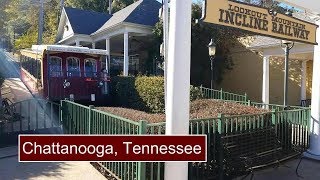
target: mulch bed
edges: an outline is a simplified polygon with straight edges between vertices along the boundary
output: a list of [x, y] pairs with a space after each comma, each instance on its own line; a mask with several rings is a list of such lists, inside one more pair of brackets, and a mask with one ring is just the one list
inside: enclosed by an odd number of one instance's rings
[[[238, 103], [222, 101], [223, 100], [204, 99], [200, 99], [202, 100], [197, 100], [190, 103], [190, 119], [200, 119], [217, 117], [219, 113], [226, 115], [224, 116], [241, 115], [256, 114], [268, 112], [268, 110], [257, 108], [251, 106], [243, 105]], [[150, 123], [165, 122], [165, 114], [156, 114], [148, 113], [141, 111], [126, 108], [116, 107], [97, 107], [97, 109], [107, 112], [129, 119], [136, 121], [142, 120], [146, 120]]]

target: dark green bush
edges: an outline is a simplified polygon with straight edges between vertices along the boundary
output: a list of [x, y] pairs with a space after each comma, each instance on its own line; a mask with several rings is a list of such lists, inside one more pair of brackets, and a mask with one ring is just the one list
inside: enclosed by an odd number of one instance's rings
[[[112, 82], [111, 91], [116, 105], [124, 107], [128, 107], [139, 110], [156, 113], [160, 113], [164, 112], [165, 107], [164, 96], [164, 78], [156, 76], [152, 77], [143, 76], [133, 77], [125, 77], [120, 76], [112, 78]], [[191, 101], [202, 97], [201, 89], [196, 87], [190, 86], [190, 97]]]

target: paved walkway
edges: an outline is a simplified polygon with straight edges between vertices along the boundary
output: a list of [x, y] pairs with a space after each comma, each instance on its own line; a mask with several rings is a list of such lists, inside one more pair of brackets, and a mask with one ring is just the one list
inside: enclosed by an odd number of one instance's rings
[[100, 174], [96, 169], [87, 162], [61, 162], [53, 163], [55, 162], [49, 163], [18, 163], [18, 156], [14, 156], [17, 154], [17, 147], [10, 147], [6, 148], [0, 149], [0, 179], [3, 180], [27, 179], [34, 180], [53, 180], [57, 179], [62, 180], [105, 180], [105, 177]]
[[33, 98], [32, 94], [30, 92], [24, 84], [19, 78], [8, 78], [6, 79], [5, 80], [2, 89], [3, 89], [2, 93], [3, 97], [2, 95], [3, 98], [7, 97], [8, 98], [13, 102], [17, 102]]
[[[254, 173], [255, 174], [253, 179], [256, 180], [320, 180], [320, 161], [316, 161], [307, 159], [303, 159], [299, 167], [298, 172], [300, 176], [301, 177], [297, 176], [295, 171], [300, 159], [301, 158], [297, 158], [286, 162], [285, 163], [280, 165], [280, 167], [276, 168], [270, 168], [262, 170], [259, 171]], [[251, 179], [249, 175], [246, 179], [247, 180]], [[235, 180], [239, 180], [242, 178], [240, 177]]]

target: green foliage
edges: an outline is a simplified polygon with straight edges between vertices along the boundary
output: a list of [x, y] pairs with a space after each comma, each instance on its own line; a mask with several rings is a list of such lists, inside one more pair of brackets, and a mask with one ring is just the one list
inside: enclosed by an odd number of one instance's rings
[[137, 77], [135, 83], [135, 88], [144, 105], [148, 108], [149, 111], [156, 113], [164, 112], [165, 105], [164, 96], [164, 78], [162, 77], [154, 77], [140, 76], [142, 77]]
[[21, 49], [30, 48], [31, 46], [32, 45], [37, 43], [37, 39], [38, 35], [36, 31], [33, 31], [29, 32], [23, 35], [16, 40], [15, 45], [15, 49]]
[[139, 0], [113, 0], [112, 3], [112, 11], [115, 12], [116, 12], [124, 8], [137, 1]]
[[203, 92], [201, 91], [200, 87], [192, 86], [191, 84], [190, 89], [190, 101], [193, 101], [198, 99], [202, 99], [204, 96]]
[[[95, 11], [100, 12], [108, 13], [109, 5], [109, 1], [107, 0], [66, 0], [65, 3], [68, 6], [82, 9]], [[137, 1], [138, 0], [113, 0], [112, 3], [112, 11], [113, 13], [118, 11]]]
[[136, 107], [136, 109], [146, 109], [140, 103], [141, 101], [135, 88], [135, 77], [128, 77], [116, 76], [118, 77], [113, 77], [111, 86], [112, 90], [111, 94], [114, 99], [116, 105], [126, 107]]
[[108, 10], [108, 4], [109, 6], [108, 0], [66, 0], [65, 2], [66, 6], [68, 6], [72, 7], [86, 10], [90, 10], [100, 12], [105, 12], [105, 14]]
[[[127, 107], [148, 112], [157, 113], [163, 113], [165, 108], [164, 95], [164, 78], [157, 76], [149, 77], [145, 76], [133, 77], [127, 77], [120, 76], [112, 78], [112, 95], [117, 105], [120, 106]], [[192, 86], [190, 88], [190, 99], [191, 101], [202, 98], [202, 94], [200, 89]]]

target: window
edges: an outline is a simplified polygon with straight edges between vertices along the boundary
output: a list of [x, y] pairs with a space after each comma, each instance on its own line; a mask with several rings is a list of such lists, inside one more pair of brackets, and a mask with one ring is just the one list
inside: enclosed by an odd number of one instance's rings
[[84, 62], [84, 73], [85, 77], [97, 77], [97, 63], [95, 59], [87, 58], [89, 59], [85, 59]]
[[75, 57], [68, 57], [67, 60], [67, 76], [70, 77], [79, 77], [81, 76], [80, 72], [81, 74], [80, 67], [80, 59]]
[[50, 77], [61, 77], [62, 75], [62, 59], [60, 57], [52, 56], [51, 58], [50, 56], [50, 61], [49, 66], [50, 64]]

